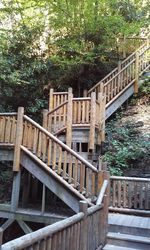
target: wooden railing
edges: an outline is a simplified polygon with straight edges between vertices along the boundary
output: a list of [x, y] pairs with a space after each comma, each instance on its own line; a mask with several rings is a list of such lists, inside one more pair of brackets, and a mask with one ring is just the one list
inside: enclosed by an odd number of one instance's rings
[[93, 91], [96, 93], [96, 98], [98, 98], [98, 93], [101, 92], [105, 94], [106, 96], [106, 108], [117, 98], [129, 87], [133, 84], [134, 86], [134, 92], [137, 93], [138, 91], [138, 85], [139, 77], [143, 72], [149, 68], [150, 56], [150, 47], [148, 41], [147, 39], [146, 42], [139, 48], [133, 53], [123, 61], [118, 63], [118, 67], [116, 68], [105, 77], [87, 92], [89, 97]]
[[58, 139], [53, 135], [41, 126], [24, 114], [23, 108], [19, 108], [18, 113], [6, 114], [1, 114], [0, 119], [1, 125], [0, 123], [1, 133], [0, 142], [3, 144], [14, 144], [14, 154], [13, 171], [20, 171], [20, 155], [21, 149], [27, 153], [32, 152], [38, 161], [39, 158], [45, 165], [59, 176], [69, 183], [74, 190], [76, 189], [80, 194], [87, 198], [97, 196], [99, 188], [98, 181], [98, 170], [91, 164], [75, 152], [69, 147]]
[[[49, 111], [44, 110], [43, 122], [43, 126], [55, 135], [57, 135], [61, 132], [66, 131], [66, 142], [69, 147], [71, 147], [72, 137], [72, 127], [89, 127], [90, 132], [89, 141], [89, 147], [88, 145], [89, 150], [93, 150], [95, 141], [95, 132], [97, 128], [98, 130], [99, 138], [98, 143], [100, 144], [104, 139], [105, 117], [105, 96], [100, 93], [97, 101], [94, 91], [91, 95], [91, 97], [74, 98], [70, 88], [67, 96], [68, 99], [55, 108]], [[50, 92], [53, 93], [52, 89]], [[53, 99], [55, 97], [52, 97], [52, 101]], [[60, 96], [59, 100], [62, 98]], [[59, 92], [58, 95], [59, 97]]]
[[131, 210], [129, 211], [139, 210], [139, 212], [143, 210], [146, 211], [146, 210], [150, 210], [150, 179], [148, 178], [142, 178], [126, 177], [122, 177], [112, 176], [111, 179], [111, 183], [110, 202], [110, 206], [111, 210], [120, 211], [120, 212], [127, 211]]
[[59, 175], [66, 179], [70, 183], [72, 183], [74, 188], [77, 189], [82, 194], [87, 197], [90, 197], [97, 194], [96, 180], [97, 176], [97, 169], [83, 158], [81, 157], [67, 146], [50, 133], [27, 116], [24, 115], [23, 119], [24, 121], [23, 138], [22, 145], [33, 152], [38, 158], [42, 159], [43, 162]]
[[9, 143], [14, 144], [15, 140], [16, 132], [16, 127], [17, 113], [0, 113], [0, 143]]
[[12, 249], [25, 250], [31, 249], [33, 250], [38, 249], [45, 250], [43, 249], [56, 250], [91, 250], [100, 249], [104, 246], [106, 242], [108, 213], [109, 186], [108, 187], [109, 180], [104, 182], [99, 196], [101, 197], [99, 204], [95, 205], [88, 209], [87, 203], [83, 201], [80, 202], [80, 212], [77, 214], [64, 220], [51, 225], [31, 233], [9, 242], [1, 246], [1, 250], [14, 250]]
[[68, 100], [68, 93], [72, 91], [73, 90], [69, 89], [69, 92], [54, 92], [53, 89], [50, 89], [49, 100], [49, 111], [50, 111], [56, 108], [64, 102]]

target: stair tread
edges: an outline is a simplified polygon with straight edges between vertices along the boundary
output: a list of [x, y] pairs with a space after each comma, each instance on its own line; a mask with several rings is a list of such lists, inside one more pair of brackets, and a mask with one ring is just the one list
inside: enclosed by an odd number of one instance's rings
[[123, 247], [109, 244], [108, 244], [104, 246], [103, 250], [138, 250], [134, 248]]
[[129, 215], [121, 214], [117, 214], [109, 213], [109, 225], [115, 225], [131, 227], [133, 228], [150, 229], [150, 218], [146, 217], [145, 218], [140, 216]]
[[110, 234], [110, 231], [107, 235], [108, 238], [118, 239], [119, 241], [119, 239], [122, 240], [132, 241], [142, 243], [146, 243], [150, 244], [150, 237], [138, 236], [129, 234], [113, 233], [111, 232]]

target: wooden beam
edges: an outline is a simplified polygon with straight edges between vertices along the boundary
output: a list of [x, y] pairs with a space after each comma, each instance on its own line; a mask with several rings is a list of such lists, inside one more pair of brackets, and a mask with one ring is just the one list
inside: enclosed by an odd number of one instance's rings
[[30, 209], [26, 210], [28, 209], [18, 208], [18, 210], [14, 212], [12, 212], [9, 207], [9, 211], [6, 206], [6, 209], [2, 208], [4, 209], [1, 208], [2, 206], [0, 205], [0, 218], [3, 218], [16, 220], [20, 220], [32, 222], [38, 223], [51, 224], [52, 224], [61, 220], [67, 219], [68, 215], [60, 215], [53, 212], [54, 213], [47, 213], [41, 214], [41, 211]]
[[20, 220], [16, 220], [19, 225], [25, 234], [28, 234], [33, 232], [31, 229], [24, 221]]
[[1, 227], [4, 232], [15, 220], [10, 218], [11, 219], [8, 219], [4, 224], [3, 223]]
[[18, 110], [17, 120], [16, 135], [15, 143], [14, 156], [13, 167], [13, 171], [17, 171], [16, 172], [20, 170], [20, 151], [21, 151], [20, 147], [22, 142], [23, 130], [23, 121], [24, 109], [23, 107], [19, 107]]
[[[45, 169], [40, 167], [40, 165], [34, 161], [24, 154], [22, 154], [21, 160], [22, 166], [23, 166], [40, 181], [50, 190], [76, 212], [79, 212], [79, 200], [80, 198], [75, 194], [65, 187], [65, 185], [64, 185], [53, 176], [50, 173], [48, 174]], [[70, 186], [68, 183], [66, 184]], [[76, 192], [75, 188], [74, 191], [75, 192]], [[59, 179], [59, 176], [58, 177]], [[62, 180], [63, 182], [63, 179]]]

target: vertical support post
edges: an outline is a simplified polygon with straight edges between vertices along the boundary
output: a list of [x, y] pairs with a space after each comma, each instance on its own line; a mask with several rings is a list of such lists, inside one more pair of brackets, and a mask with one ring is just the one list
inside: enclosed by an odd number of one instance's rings
[[68, 145], [71, 149], [72, 137], [72, 115], [73, 103], [73, 99], [72, 88], [69, 88], [68, 91], [68, 97], [67, 112], [67, 128], [66, 137], [66, 141], [67, 147]]
[[94, 150], [95, 136], [95, 132], [96, 116], [96, 94], [97, 93], [93, 92], [91, 94], [91, 110], [90, 114], [91, 112], [90, 117], [90, 126], [89, 141], [89, 150]]
[[46, 188], [44, 184], [43, 183], [42, 197], [42, 202], [41, 213], [44, 214], [45, 210], [45, 206], [46, 192]]
[[84, 89], [83, 93], [83, 97], [87, 97], [88, 93], [87, 89]]
[[54, 92], [52, 88], [51, 87], [49, 94], [49, 111], [50, 111], [54, 108], [53, 105], [53, 92]]
[[13, 171], [17, 171], [16, 172], [20, 170], [20, 154], [21, 150], [20, 147], [22, 142], [23, 132], [23, 121], [24, 109], [23, 107], [19, 107], [18, 110], [17, 120], [16, 135], [15, 144], [14, 153], [13, 170]]
[[104, 83], [102, 81], [100, 84], [100, 92], [103, 94], [105, 94], [104, 89]]
[[[45, 129], [49, 129], [51, 128], [51, 124], [48, 124], [48, 110], [44, 109], [43, 112], [43, 126]], [[45, 209], [45, 204], [46, 192], [46, 188], [44, 184], [43, 183], [42, 198], [42, 205], [41, 210], [42, 214], [44, 213]], [[43, 135], [43, 160], [45, 160], [46, 150], [47, 145], [46, 144], [46, 137], [47, 136]], [[49, 120], [50, 122], [50, 119]]]
[[21, 178], [21, 171], [17, 172], [14, 172], [13, 175], [13, 185], [12, 189], [11, 202], [11, 211], [14, 212], [17, 210], [19, 201], [20, 186]]
[[3, 230], [4, 229], [0, 228], [0, 250], [1, 250], [1, 248], [3, 240]]
[[80, 201], [79, 204], [79, 208], [80, 212], [83, 212], [84, 213], [84, 217], [81, 223], [81, 238], [80, 238], [81, 240], [80, 245], [82, 250], [87, 250], [87, 244], [88, 236], [87, 231], [88, 233], [87, 217], [87, 211], [88, 205], [86, 201]]
[[48, 111], [49, 110], [45, 109], [43, 111], [43, 126], [46, 130], [48, 127]]
[[136, 51], [136, 55], [135, 66], [135, 77], [134, 90], [134, 94], [137, 94], [138, 93], [138, 89], [139, 75], [139, 53], [140, 52]]
[[97, 181], [96, 186], [96, 194], [98, 195], [102, 186], [104, 179], [103, 173], [104, 175], [104, 173], [105, 172], [100, 169], [98, 169], [97, 178], [97, 179], [96, 183]]
[[99, 145], [105, 141], [105, 112], [106, 100], [105, 96], [101, 93], [98, 93], [99, 110], [99, 130], [98, 139], [98, 143]]

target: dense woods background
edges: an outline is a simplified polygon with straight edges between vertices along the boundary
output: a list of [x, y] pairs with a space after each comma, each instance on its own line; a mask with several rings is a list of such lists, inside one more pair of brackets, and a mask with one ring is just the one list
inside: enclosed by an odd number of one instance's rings
[[68, 86], [72, 86], [75, 94], [80, 95], [83, 89], [91, 87], [116, 65], [118, 58], [116, 38], [122, 36], [137, 35], [142, 32], [142, 28], [148, 26], [150, 18], [148, 10], [150, 6], [149, 1], [137, 0], [125, 0], [121, 1], [117, 0], [42, 0], [1, 0], [0, 5], [0, 101], [0, 111], [16, 110], [18, 106], [25, 106], [28, 113], [35, 113], [47, 106], [46, 105], [49, 87], [53, 87], [58, 90], [65, 90]]

